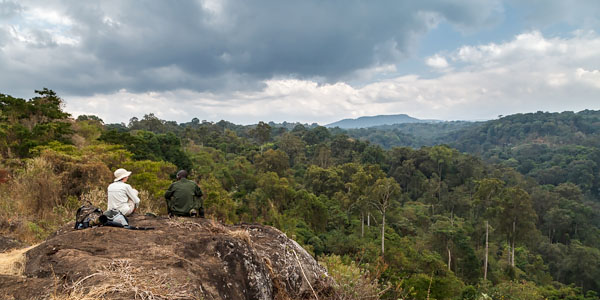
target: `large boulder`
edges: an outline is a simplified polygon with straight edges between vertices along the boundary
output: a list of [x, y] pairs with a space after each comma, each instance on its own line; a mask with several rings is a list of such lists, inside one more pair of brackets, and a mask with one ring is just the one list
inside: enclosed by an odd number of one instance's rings
[[273, 227], [258, 225], [225, 226], [217, 222], [202, 219], [135, 216], [129, 219], [134, 226], [154, 227], [154, 230], [130, 230], [112, 227], [99, 227], [80, 230], [74, 230], [66, 226], [42, 243], [26, 252], [23, 276], [3, 276], [0, 285], [0, 294], [5, 294], [14, 299], [37, 298], [52, 295], [57, 299], [75, 299], [80, 298], [139, 299], [311, 299], [331, 296], [333, 282], [322, 267], [298, 244]]

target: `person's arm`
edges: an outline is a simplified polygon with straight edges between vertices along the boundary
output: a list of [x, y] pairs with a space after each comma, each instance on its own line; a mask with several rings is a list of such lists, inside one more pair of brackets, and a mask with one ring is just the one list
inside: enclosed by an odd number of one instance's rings
[[165, 193], [164, 196], [166, 200], [170, 200], [170, 199], [172, 196], [174, 192], [173, 185], [174, 184], [171, 184]]
[[197, 205], [198, 205], [199, 212], [198, 212], [200, 217], [203, 218], [204, 218], [205, 214], [204, 211], [202, 195], [203, 195], [201, 188], [196, 184], [195, 190], [194, 193]]
[[167, 211], [168, 214], [171, 214], [171, 209], [170, 200], [174, 193], [174, 191], [173, 184], [171, 184], [167, 190], [164, 195], [166, 201]]
[[194, 195], [197, 197], [202, 197], [203, 194], [201, 189], [196, 183], [195, 192], [194, 190]]
[[138, 207], [140, 202], [140, 200], [137, 194], [134, 190], [130, 185], [126, 184], [126, 193], [130, 199], [132, 199], [136, 207]]

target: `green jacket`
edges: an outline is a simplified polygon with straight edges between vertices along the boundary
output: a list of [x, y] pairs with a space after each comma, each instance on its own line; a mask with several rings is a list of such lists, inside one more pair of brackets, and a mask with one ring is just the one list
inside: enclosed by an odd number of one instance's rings
[[199, 210], [203, 205], [201, 197], [202, 196], [202, 192], [200, 188], [196, 183], [185, 178], [184, 178], [172, 183], [166, 192], [164, 196], [166, 199], [168, 211], [170, 214], [181, 215], [189, 215], [191, 209]]

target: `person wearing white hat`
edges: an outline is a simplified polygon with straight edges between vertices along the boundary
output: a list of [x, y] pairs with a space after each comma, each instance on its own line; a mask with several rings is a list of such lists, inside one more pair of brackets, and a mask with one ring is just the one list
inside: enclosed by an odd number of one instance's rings
[[128, 184], [126, 183], [132, 172], [122, 168], [118, 168], [114, 173], [115, 179], [108, 187], [108, 204], [107, 210], [117, 210], [126, 216], [131, 215], [139, 205], [140, 201], [138, 197], [138, 191], [134, 189]]

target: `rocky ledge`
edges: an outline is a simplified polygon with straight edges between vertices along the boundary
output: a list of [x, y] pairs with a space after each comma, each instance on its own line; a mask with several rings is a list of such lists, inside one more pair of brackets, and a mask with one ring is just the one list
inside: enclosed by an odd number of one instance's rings
[[129, 223], [136, 226], [154, 227], [154, 230], [130, 230], [112, 227], [99, 227], [73, 231], [68, 224], [44, 242], [26, 252], [21, 274], [0, 275], [0, 294], [12, 299], [85, 299], [298, 299], [330, 298], [333, 283], [325, 271], [310, 254], [280, 231], [270, 226], [254, 225], [226, 226], [214, 221], [203, 219], [132, 216]]

